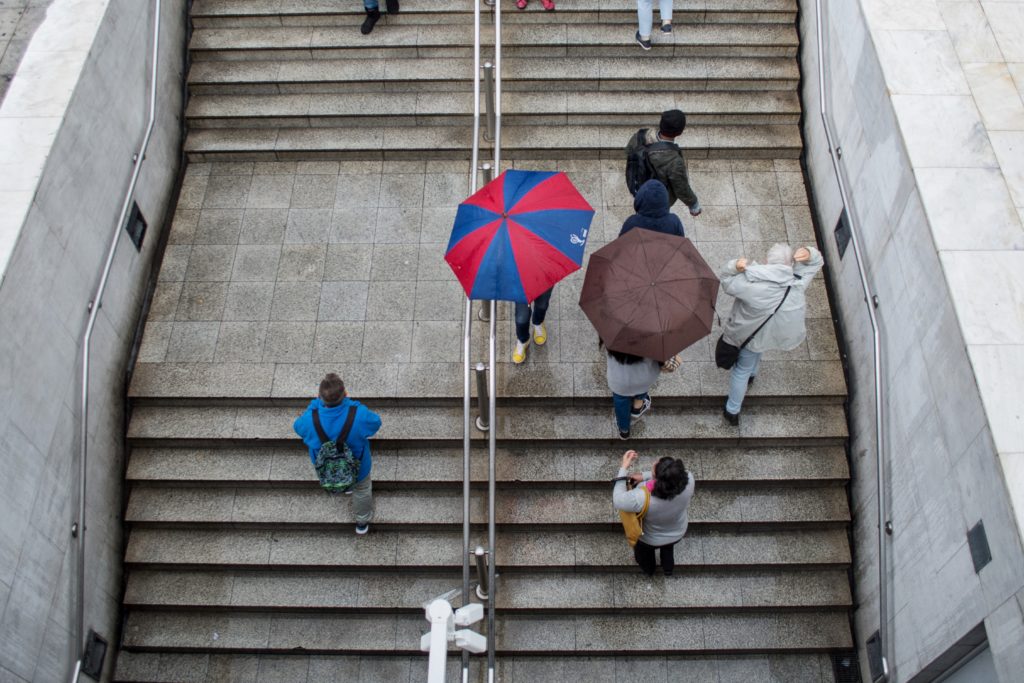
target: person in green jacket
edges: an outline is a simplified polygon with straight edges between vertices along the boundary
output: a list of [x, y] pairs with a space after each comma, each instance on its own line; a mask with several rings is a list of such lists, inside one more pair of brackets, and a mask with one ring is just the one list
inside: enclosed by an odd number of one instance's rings
[[648, 155], [655, 172], [655, 177], [665, 185], [669, 194], [669, 207], [680, 199], [688, 208], [691, 216], [699, 216], [702, 210], [697, 196], [690, 185], [686, 163], [682, 151], [673, 141], [684, 131], [686, 124], [686, 116], [681, 110], [673, 109], [662, 113], [658, 129], [644, 129], [634, 134], [630, 139], [626, 148], [627, 159], [631, 157], [637, 148], [642, 144], [647, 145], [660, 141], [672, 143], [671, 148], [652, 148]]

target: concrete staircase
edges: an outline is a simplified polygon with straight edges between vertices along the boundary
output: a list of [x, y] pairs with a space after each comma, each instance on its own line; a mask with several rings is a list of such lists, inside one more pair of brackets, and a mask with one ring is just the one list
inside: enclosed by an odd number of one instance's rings
[[[115, 680], [123, 683], [255, 681], [392, 683], [425, 681], [423, 602], [461, 584], [462, 470], [461, 362], [350, 362], [325, 365], [293, 361], [215, 362], [212, 350], [206, 362], [140, 361], [132, 377], [127, 484], [124, 622]], [[653, 409], [628, 442], [647, 464], [664, 453], [682, 457], [697, 480], [689, 533], [677, 549], [676, 576], [640, 576], [611, 505], [611, 484], [624, 444], [615, 439], [602, 359], [576, 305], [581, 279], [577, 273], [560, 286], [551, 342], [521, 367], [509, 366], [507, 313], [499, 342], [497, 612], [497, 681], [508, 683], [655, 681], [833, 683], [830, 654], [851, 649], [845, 387], [821, 282], [810, 291], [812, 337], [801, 355], [768, 357], [736, 429], [720, 417], [725, 374], [714, 368], [706, 341], [686, 351], [684, 368], [658, 382]], [[627, 135], [656, 121], [659, 110], [678, 106], [690, 114], [682, 145], [719, 180], [736, 164], [748, 180], [800, 155], [796, 0], [695, 0], [675, 9], [676, 32], [644, 54], [632, 41], [636, 16], [627, 1], [567, 0], [554, 14], [505, 6], [503, 153], [506, 160], [544, 159], [555, 166], [606, 156], [595, 184], [613, 237], [622, 207], [618, 165]], [[358, 3], [335, 0], [194, 0], [186, 151], [197, 167], [222, 160], [229, 173], [245, 173], [246, 161], [380, 160], [469, 159], [472, 2], [410, 0], [366, 38], [358, 33]], [[380, 413], [384, 424], [373, 445], [376, 516], [370, 535], [355, 537], [348, 498], [324, 495], [290, 427], [321, 375], [339, 371], [353, 394]], [[198, 252], [211, 259], [227, 249], [207, 234], [173, 239], [150, 316], [168, 344], [192, 342], [171, 325], [211, 326], [176, 303]], [[175, 228], [226, 215], [247, 203], [202, 203], [207, 183], [224, 197], [237, 181], [200, 171], [187, 178]], [[485, 543], [486, 441], [473, 433], [473, 545]], [[770, 237], [740, 236], [704, 243], [709, 262]], [[462, 319], [447, 282], [429, 282], [435, 306], [454, 306], [434, 321]], [[197, 307], [217, 298], [216, 282], [187, 283]], [[809, 219], [794, 234], [788, 206], [783, 236], [810, 240]], [[287, 164], [256, 164], [262, 174], [295, 173]], [[472, 681], [486, 681], [483, 657], [473, 657]], [[730, 186], [709, 204], [737, 203]], [[483, 325], [477, 325], [474, 360], [481, 356]], [[458, 657], [451, 656], [448, 680], [458, 680]]]
[[[191, 161], [232, 160], [467, 158], [471, 147], [472, 1], [465, 0], [410, 1], [399, 15], [384, 18], [370, 37], [359, 34], [360, 5], [327, 0], [308, 2], [266, 2], [258, 0], [196, 0], [193, 13], [187, 152]], [[690, 157], [793, 158], [800, 152], [796, 16], [797, 0], [704, 0], [676, 10], [674, 34], [657, 33], [655, 49], [644, 54], [633, 40], [635, 14], [626, 3], [597, 0], [574, 0], [556, 12], [516, 11], [512, 4], [503, 11], [503, 154], [510, 158], [556, 159], [607, 156], [618, 159], [629, 133], [653, 123], [656, 112], [678, 106], [690, 114], [690, 124], [681, 142]], [[483, 18], [485, 45], [493, 45], [492, 21], [488, 13]]]

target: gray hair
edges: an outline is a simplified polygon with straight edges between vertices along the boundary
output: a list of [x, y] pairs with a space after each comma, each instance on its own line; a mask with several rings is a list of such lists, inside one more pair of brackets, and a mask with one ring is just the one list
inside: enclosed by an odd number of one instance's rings
[[793, 256], [793, 249], [788, 244], [780, 243], [775, 243], [768, 251], [766, 257], [766, 264], [772, 265], [777, 264], [792, 266], [794, 261]]

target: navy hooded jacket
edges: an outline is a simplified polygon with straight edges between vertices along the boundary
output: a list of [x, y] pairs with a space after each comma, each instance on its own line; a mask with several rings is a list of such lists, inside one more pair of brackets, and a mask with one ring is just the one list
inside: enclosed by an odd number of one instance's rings
[[636, 213], [625, 221], [620, 231], [619, 237], [635, 227], [644, 228], [664, 233], [685, 236], [683, 224], [680, 219], [669, 211], [669, 199], [668, 192], [663, 184], [655, 178], [645, 182], [639, 189], [634, 199], [634, 209]]
[[293, 429], [302, 439], [309, 450], [311, 460], [315, 465], [316, 455], [322, 443], [316, 431], [312, 418], [312, 410], [316, 407], [325, 434], [331, 439], [335, 439], [339, 436], [351, 407], [356, 406], [357, 410], [350, 433], [346, 441], [354, 457], [360, 461], [360, 469], [356, 481], [361, 481], [369, 475], [372, 464], [369, 440], [381, 427], [381, 417], [354, 399], [345, 397], [339, 405], [328, 408], [320, 398], [314, 399], [303, 413], [294, 421]]

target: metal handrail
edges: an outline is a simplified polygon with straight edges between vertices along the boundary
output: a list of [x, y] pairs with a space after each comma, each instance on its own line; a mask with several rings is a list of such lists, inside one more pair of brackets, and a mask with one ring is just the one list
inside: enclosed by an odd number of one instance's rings
[[873, 349], [876, 469], [878, 521], [879, 626], [878, 633], [882, 671], [878, 677], [873, 677], [874, 683], [881, 683], [890, 677], [886, 655], [888, 630], [887, 603], [888, 598], [886, 537], [891, 533], [891, 521], [887, 519], [887, 503], [885, 481], [884, 426], [882, 405], [883, 383], [881, 334], [875, 310], [878, 304], [878, 297], [872, 292], [865, 267], [858, 236], [859, 229], [857, 219], [851, 209], [851, 204], [840, 163], [841, 149], [835, 142], [829, 120], [826, 95], [825, 56], [822, 15], [823, 9], [822, 0], [816, 0], [816, 33], [821, 117], [832, 163], [845, 213], [848, 217], [852, 245], [873, 334]]
[[86, 307], [89, 315], [82, 341], [82, 350], [79, 445], [78, 514], [71, 527], [71, 533], [76, 542], [76, 559], [75, 576], [76, 588], [74, 618], [72, 632], [78, 655], [70, 680], [76, 683], [81, 673], [84, 660], [84, 620], [86, 503], [90, 350], [91, 339], [111, 271], [117, 246], [121, 240], [121, 232], [132, 204], [135, 190], [155, 124], [156, 110], [156, 87], [159, 61], [161, 0], [153, 0], [152, 66], [150, 75], [149, 114], [146, 130], [138, 151], [133, 158], [134, 168], [111, 239], [105, 264], [96, 291]]

